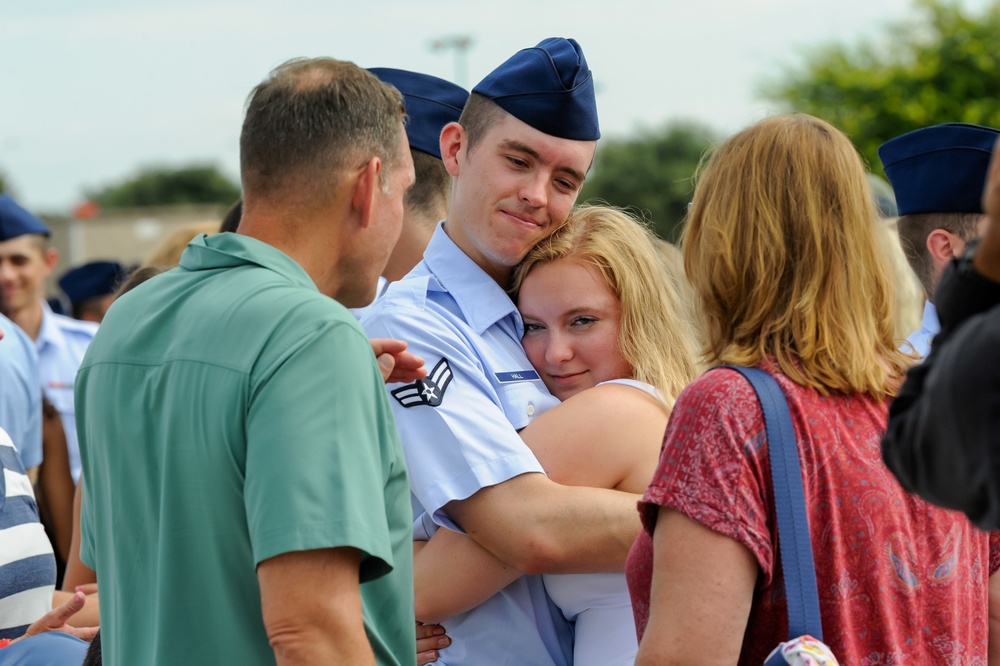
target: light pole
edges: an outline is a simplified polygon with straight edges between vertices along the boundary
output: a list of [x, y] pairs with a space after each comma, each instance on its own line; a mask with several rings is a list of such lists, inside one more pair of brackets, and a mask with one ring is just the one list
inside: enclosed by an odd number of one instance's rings
[[468, 52], [473, 44], [473, 38], [469, 35], [450, 35], [431, 40], [430, 45], [431, 52], [437, 52], [450, 50], [454, 50], [455, 83], [467, 89], [467, 60]]

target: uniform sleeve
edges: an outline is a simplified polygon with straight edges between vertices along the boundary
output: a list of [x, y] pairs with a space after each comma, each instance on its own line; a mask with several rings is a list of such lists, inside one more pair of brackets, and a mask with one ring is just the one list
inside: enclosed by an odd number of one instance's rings
[[293, 343], [252, 382], [246, 425], [247, 450], [244, 501], [255, 563], [286, 552], [334, 547], [353, 547], [362, 551], [362, 581], [383, 575], [393, 567], [392, 546], [385, 494], [391, 464], [403, 465], [398, 442], [370, 344], [354, 322], [323, 322], [315, 330], [299, 332]]
[[36, 356], [27, 339], [20, 331], [15, 331], [8, 328], [4, 339], [0, 341], [0, 426], [6, 430], [18, 448], [25, 467], [30, 468], [40, 465], [42, 460], [41, 384]]
[[774, 556], [768, 520], [770, 513], [769, 491], [761, 461], [760, 448], [765, 439], [763, 417], [756, 397], [748, 382], [732, 370], [712, 370], [687, 387], [678, 398], [669, 420], [658, 467], [639, 507], [645, 529], [652, 535], [659, 506], [667, 506], [716, 532], [731, 538], [747, 547], [754, 555], [768, 584], [773, 576]]
[[384, 308], [363, 321], [369, 336], [398, 338], [407, 342], [411, 351], [424, 358], [433, 383], [434, 399], [424, 400], [420, 398], [427, 386], [424, 382], [406, 386], [392, 385], [390, 403], [399, 428], [413, 492], [417, 500], [437, 524], [461, 532], [461, 528], [442, 509], [449, 501], [466, 499], [482, 488], [501, 483], [520, 474], [544, 471], [514, 428], [501, 405], [518, 402], [518, 392], [535, 390], [525, 383], [515, 383], [498, 389], [492, 385], [466, 331], [428, 305], [422, 308], [400, 305], [391, 309]]
[[1000, 286], [974, 276], [961, 276], [951, 267], [943, 278], [937, 295], [942, 328], [925, 363], [912, 369], [891, 407], [888, 428], [883, 443], [883, 458], [904, 488], [935, 504], [964, 512], [979, 526], [987, 529], [1000, 527], [1000, 486], [995, 480], [997, 434], [1000, 428]]

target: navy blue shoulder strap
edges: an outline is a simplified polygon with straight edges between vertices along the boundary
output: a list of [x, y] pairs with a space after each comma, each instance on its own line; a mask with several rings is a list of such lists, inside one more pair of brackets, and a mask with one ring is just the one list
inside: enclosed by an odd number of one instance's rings
[[819, 640], [823, 640], [815, 571], [798, 449], [786, 397], [776, 380], [767, 372], [758, 368], [723, 366], [741, 373], [750, 383], [757, 395], [764, 416], [778, 525], [778, 538], [783, 570], [788, 609], [789, 639], [808, 634]]

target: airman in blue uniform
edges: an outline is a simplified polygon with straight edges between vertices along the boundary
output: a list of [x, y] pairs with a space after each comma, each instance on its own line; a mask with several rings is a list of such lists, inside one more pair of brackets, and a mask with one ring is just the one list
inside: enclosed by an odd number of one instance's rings
[[[516, 54], [476, 85], [459, 121], [446, 125], [440, 137], [441, 157], [453, 180], [448, 218], [437, 227], [421, 262], [403, 279], [392, 284], [361, 319], [370, 336], [400, 338], [426, 360], [429, 376], [415, 383], [389, 386], [410, 474], [416, 538], [428, 538], [440, 525], [467, 533], [509, 566], [528, 572], [606, 570], [621, 568], [636, 530], [633, 498], [622, 493], [561, 486], [550, 481], [516, 431], [557, 402], [546, 390], [521, 348], [523, 322], [506, 290], [512, 271], [527, 252], [566, 220], [592, 161], [599, 131], [592, 75], [580, 46], [573, 39], [551, 38]], [[444, 623], [453, 644], [441, 653], [439, 663], [454, 666], [490, 663], [565, 665], [572, 664], [572, 630], [546, 595], [539, 576], [521, 577], [476, 608]]]
[[0, 330], [4, 334], [0, 341], [0, 416], [0, 428], [8, 433], [20, 453], [25, 468], [30, 471], [40, 465], [42, 460], [42, 422], [41, 395], [37, 353], [31, 340], [8, 318], [0, 314]]
[[49, 230], [42, 222], [7, 195], [0, 195], [0, 288], [3, 292], [4, 313], [33, 339], [36, 348], [42, 392], [59, 412], [66, 438], [71, 473], [75, 483], [80, 477], [80, 460], [76, 427], [73, 389], [76, 375], [84, 354], [97, 329], [97, 324], [77, 320], [53, 313], [44, 299], [43, 284], [58, 259], [57, 251], [47, 245]]
[[[404, 214], [401, 232], [378, 283], [376, 299], [384, 293], [390, 282], [400, 280], [419, 262], [438, 222], [447, 216], [450, 178], [441, 160], [439, 137], [445, 125], [458, 120], [469, 93], [460, 86], [434, 76], [400, 69], [378, 67], [368, 69], [383, 82], [396, 88], [402, 95], [407, 116], [406, 131], [415, 173], [415, 182], [404, 198]], [[351, 310], [360, 319], [364, 314], [364, 308]]]
[[927, 296], [920, 328], [908, 337], [905, 350], [916, 352], [922, 360], [929, 354], [933, 338], [941, 331], [934, 299], [934, 292], [945, 267], [952, 258], [960, 256], [969, 242], [982, 233], [985, 222], [981, 200], [994, 143], [1000, 134], [997, 129], [962, 123], [949, 123], [919, 129], [895, 138], [878, 147], [879, 155], [894, 191], [900, 217], [898, 222], [901, 244], [911, 266], [924, 287]]

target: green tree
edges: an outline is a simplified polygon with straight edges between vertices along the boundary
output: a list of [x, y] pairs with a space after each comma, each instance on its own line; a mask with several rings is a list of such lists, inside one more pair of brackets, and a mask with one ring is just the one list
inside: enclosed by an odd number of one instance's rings
[[173, 169], [156, 167], [144, 169], [140, 173], [121, 182], [87, 193], [88, 198], [106, 209], [133, 207], [207, 203], [230, 204], [241, 196], [240, 188], [214, 166], [206, 165], [197, 165]]
[[807, 53], [804, 64], [785, 72], [779, 81], [765, 82], [760, 90], [764, 97], [829, 121], [850, 136], [875, 173], [883, 173], [877, 150], [879, 144], [914, 129], [947, 122], [964, 122], [1000, 128], [1000, 1], [993, 0], [978, 13], [968, 11], [958, 2], [946, 0], [915, 0], [916, 19], [887, 27], [881, 38], [850, 45], [827, 45]]
[[600, 142], [591, 175], [586, 180], [580, 199], [604, 201], [617, 206], [628, 207], [651, 220], [654, 231], [665, 240], [675, 240], [693, 191], [693, 175], [703, 153], [716, 139], [714, 132], [703, 126], [692, 122], [673, 122], [657, 130], [646, 130], [636, 136], [623, 139], [605, 139]]

